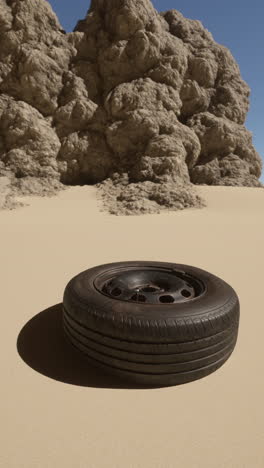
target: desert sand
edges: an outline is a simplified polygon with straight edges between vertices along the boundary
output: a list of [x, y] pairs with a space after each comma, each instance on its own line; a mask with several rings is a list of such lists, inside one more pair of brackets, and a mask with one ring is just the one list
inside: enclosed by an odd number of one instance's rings
[[[2, 327], [1, 346], [1, 439], [0, 466], [6, 468], [175, 468], [264, 468], [263, 394], [264, 390], [263, 363], [263, 285], [264, 191], [257, 188], [202, 186], [196, 188], [208, 203], [206, 208], [140, 216], [116, 216], [100, 211], [96, 188], [75, 186], [61, 192], [53, 198], [27, 197], [28, 206], [0, 213], [1, 235], [1, 262], [0, 266]], [[238, 341], [232, 356], [219, 370], [207, 377], [181, 386], [147, 389], [131, 388], [93, 368], [63, 341], [61, 329], [61, 303], [64, 289], [68, 281], [79, 272], [99, 264], [129, 260], [151, 260], [177, 262], [200, 267], [221, 277], [235, 289], [240, 299], [241, 313]]]

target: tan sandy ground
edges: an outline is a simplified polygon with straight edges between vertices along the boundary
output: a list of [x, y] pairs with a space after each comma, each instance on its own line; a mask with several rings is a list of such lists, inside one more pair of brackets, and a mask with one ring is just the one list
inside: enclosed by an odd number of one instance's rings
[[[264, 468], [264, 413], [263, 338], [264, 316], [263, 296], [264, 292], [264, 191], [256, 188], [220, 187], [199, 187], [199, 192], [207, 199], [207, 209], [142, 216], [118, 217], [99, 212], [95, 187], [73, 187], [54, 198], [30, 198], [30, 206], [13, 211], [0, 213], [1, 234], [0, 267], [1, 301], [1, 434], [0, 467], [8, 468]], [[85, 363], [77, 360], [77, 355], [64, 346], [60, 332], [60, 305], [64, 288], [72, 276], [92, 266], [116, 261], [155, 260], [190, 264], [208, 270], [229, 282], [238, 293], [241, 304], [241, 317], [238, 343], [232, 356], [220, 370], [205, 378], [185, 385], [160, 389], [135, 389], [115, 388], [115, 381], [104, 377], [87, 365], [87, 375], [83, 372]], [[17, 338], [20, 333], [18, 346], [21, 354], [32, 367], [26, 364], [17, 351]], [[37, 315], [30, 325], [25, 324]], [[47, 376], [56, 376], [59, 381]]]

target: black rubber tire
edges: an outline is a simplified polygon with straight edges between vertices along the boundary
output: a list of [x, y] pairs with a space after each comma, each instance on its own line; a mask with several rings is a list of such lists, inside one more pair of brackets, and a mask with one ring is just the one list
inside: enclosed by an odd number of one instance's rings
[[[240, 308], [238, 296], [231, 286], [221, 279], [212, 274], [198, 268], [181, 264], [162, 262], [129, 261], [106, 264], [86, 270], [70, 280], [65, 289], [63, 299], [63, 326], [65, 336], [69, 342], [94, 364], [129, 381], [145, 385], [177, 385], [201, 378], [215, 371], [225, 362], [234, 350], [238, 334]], [[181, 303], [152, 304], [127, 301], [108, 296], [96, 287], [94, 280], [100, 275], [111, 270], [117, 274], [132, 267], [136, 268], [145, 267], [166, 268], [183, 270], [188, 274], [197, 278], [203, 282], [205, 289], [201, 295]]]
[[[89, 269], [79, 274], [70, 280], [65, 289], [63, 299], [64, 308], [75, 321], [86, 327], [112, 338], [142, 343], [176, 343], [196, 340], [214, 335], [231, 327], [239, 320], [239, 299], [233, 288], [221, 279], [210, 273], [195, 267], [179, 264], [172, 264], [165, 262], [131, 261], [112, 263], [103, 265]], [[94, 283], [95, 277], [108, 270], [112, 270], [117, 273], [126, 270], [130, 267], [143, 267], [152, 265], [156, 268], [178, 268], [201, 279], [206, 285], [207, 290], [204, 294], [186, 302], [169, 304], [153, 304], [124, 301], [108, 296], [95, 288]]]
[[86, 360], [106, 373], [114, 375], [122, 379], [125, 383], [137, 384], [141, 386], [152, 387], [156, 387], [173, 386], [188, 383], [205, 377], [211, 374], [221, 367], [230, 357], [233, 351], [230, 351], [218, 361], [201, 368], [194, 370], [185, 372], [168, 374], [148, 374], [124, 370], [111, 366], [107, 365], [83, 352], [80, 347], [76, 347], [74, 343], [69, 339], [68, 334], [64, 334], [66, 339], [82, 356], [85, 356]]
[[229, 337], [233, 333], [237, 331], [238, 327], [238, 320], [232, 326], [219, 333], [203, 338], [184, 342], [172, 343], [156, 343], [152, 342], [144, 343], [135, 341], [135, 342], [114, 338], [104, 335], [85, 326], [76, 321], [76, 319], [71, 316], [65, 308], [63, 308], [63, 317], [72, 328], [93, 341], [109, 347], [123, 351], [138, 353], [145, 355], [151, 355], [155, 354], [160, 355], [167, 355], [190, 352], [198, 350], [203, 350], [220, 343]]
[[209, 353], [205, 356], [201, 358], [184, 361], [178, 361], [166, 363], [160, 363], [157, 355], [154, 355], [152, 363], [130, 361], [112, 356], [112, 355], [100, 352], [84, 337], [76, 333], [66, 325], [64, 329], [72, 343], [86, 354], [95, 359], [107, 365], [117, 368], [121, 370], [137, 372], [148, 374], [154, 374], [179, 373], [199, 369], [218, 361], [224, 357], [229, 352], [233, 350], [237, 339], [237, 333], [230, 339], [228, 343], [215, 353]]
[[85, 330], [78, 329], [72, 320], [69, 320], [67, 313], [64, 313], [63, 324], [66, 332], [73, 337], [74, 341], [78, 341], [90, 348], [104, 355], [124, 361], [129, 361], [137, 363], [151, 364], [162, 363], [166, 364], [180, 362], [188, 362], [197, 360], [219, 352], [224, 348], [232, 343], [235, 337], [237, 337], [238, 331], [238, 327], [234, 327], [222, 340], [214, 344], [202, 348], [198, 348], [192, 351], [186, 352], [178, 352], [163, 354], [157, 352], [155, 353], [142, 353], [138, 348], [136, 352], [129, 350], [125, 350], [111, 346], [106, 345], [98, 339], [96, 340], [86, 335]]

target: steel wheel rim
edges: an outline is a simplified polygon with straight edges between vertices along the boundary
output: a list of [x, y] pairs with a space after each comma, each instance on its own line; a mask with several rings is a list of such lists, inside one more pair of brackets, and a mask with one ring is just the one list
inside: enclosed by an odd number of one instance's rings
[[127, 267], [110, 270], [98, 276], [94, 281], [95, 288], [103, 294], [113, 299], [132, 303], [168, 305], [190, 301], [204, 294], [206, 287], [203, 281], [184, 271], [176, 268], [170, 268], [139, 266], [131, 267]]

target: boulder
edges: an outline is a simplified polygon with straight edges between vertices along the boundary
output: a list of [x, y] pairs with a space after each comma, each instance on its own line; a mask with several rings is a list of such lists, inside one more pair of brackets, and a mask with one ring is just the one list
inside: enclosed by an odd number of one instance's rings
[[[187, 19], [176, 10], [158, 13], [149, 0], [93, 0], [85, 18], [78, 22], [73, 32], [66, 34], [49, 4], [44, 0], [15, 0], [8, 0], [0, 4], [0, 176], [10, 175], [11, 187], [17, 193], [32, 183], [33, 192], [42, 194], [61, 189], [63, 185], [96, 184], [122, 212], [122, 201], [113, 190], [118, 184], [126, 190], [122, 200], [129, 199], [129, 210], [138, 212], [138, 204], [131, 199], [138, 198], [150, 213], [153, 209], [153, 192], [161, 210], [164, 203], [170, 210], [203, 206], [203, 201], [196, 193], [195, 184], [263, 187], [259, 180], [262, 168], [262, 160], [252, 144], [252, 135], [244, 125], [249, 106], [250, 89], [241, 77], [239, 67], [229, 50], [215, 42], [211, 34], [199, 21]], [[124, 176], [129, 185], [123, 185]], [[163, 201], [170, 198], [172, 203]]]

